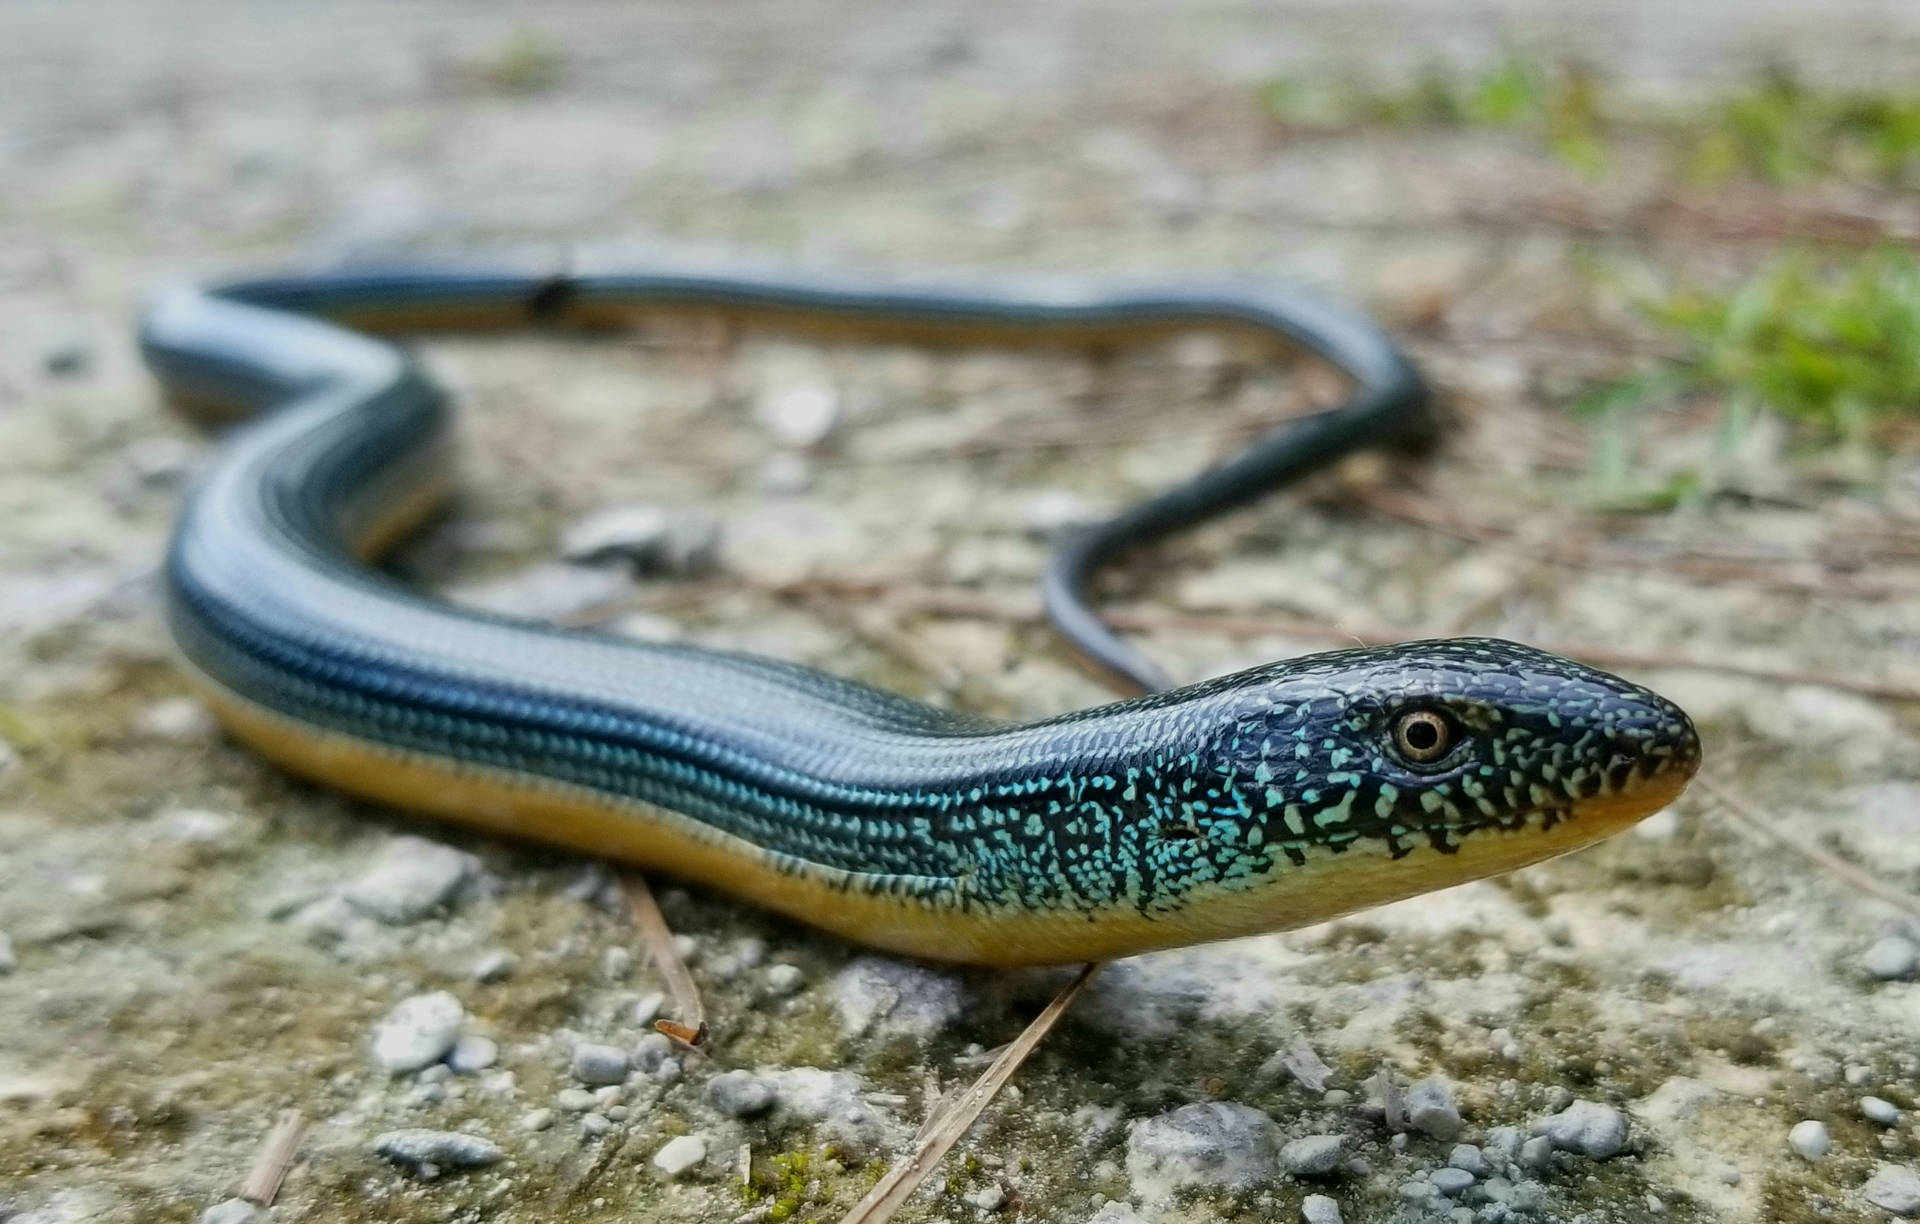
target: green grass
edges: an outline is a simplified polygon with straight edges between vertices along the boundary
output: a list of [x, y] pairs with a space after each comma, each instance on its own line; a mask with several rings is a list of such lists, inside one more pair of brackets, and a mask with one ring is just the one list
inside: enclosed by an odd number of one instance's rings
[[1773, 258], [1731, 288], [1720, 290], [1675, 289], [1642, 304], [1643, 313], [1673, 348], [1674, 356], [1638, 376], [1600, 385], [1584, 396], [1578, 406], [1600, 424], [1598, 472], [1603, 490], [1653, 508], [1707, 491], [1699, 473], [1682, 473], [1653, 488], [1632, 484], [1631, 436], [1634, 419], [1650, 411], [1705, 403], [1720, 419], [1722, 451], [1732, 451], [1760, 417], [1778, 417], [1792, 426], [1796, 440], [1817, 447], [1866, 447], [1891, 441], [1920, 422], [1920, 260], [1906, 250], [1883, 249], [1832, 257], [1794, 251]]
[[1488, 129], [1525, 133], [1557, 160], [1589, 174], [1605, 170], [1615, 144], [1629, 137], [1665, 147], [1678, 175], [1707, 183], [1742, 177], [1785, 186], [1834, 176], [1892, 187], [1920, 185], [1920, 93], [1816, 89], [1785, 70], [1773, 70], [1721, 97], [1684, 110], [1658, 110], [1619, 96], [1591, 67], [1574, 60], [1545, 58], [1516, 51], [1473, 71], [1432, 64], [1409, 80], [1388, 86], [1356, 74], [1274, 79], [1258, 95], [1265, 110], [1287, 126], [1311, 132], [1359, 127]]
[[1431, 64], [1409, 83], [1386, 86], [1359, 76], [1270, 80], [1258, 94], [1264, 109], [1286, 125], [1307, 130], [1345, 129], [1359, 126], [1489, 128], [1531, 133], [1559, 159], [1582, 170], [1595, 171], [1604, 168], [1603, 114], [1604, 88], [1596, 73], [1573, 60], [1545, 61], [1513, 53], [1477, 71], [1466, 72]]

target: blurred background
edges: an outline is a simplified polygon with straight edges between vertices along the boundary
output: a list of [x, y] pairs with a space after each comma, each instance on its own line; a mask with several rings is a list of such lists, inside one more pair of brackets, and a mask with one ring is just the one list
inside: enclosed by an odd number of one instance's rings
[[[1313, 930], [1114, 965], [901, 1220], [1329, 1220], [1321, 1194], [1352, 1220], [1877, 1220], [1920, 1211], [1915, 888], [1920, 882], [1920, 252], [1920, 7], [1898, 3], [827, 4], [8, 4], [0, 16], [0, 1220], [191, 1220], [230, 1197], [278, 1110], [299, 1108], [313, 1127], [272, 1220], [837, 1220], [910, 1139], [933, 1085], [957, 1087], [1059, 982], [1047, 974], [959, 974], [879, 959], [708, 894], [664, 892], [723, 1037], [713, 1057], [579, 1106], [570, 1050], [637, 1041], [656, 990], [601, 869], [563, 855], [432, 826], [296, 784], [219, 737], [170, 667], [153, 577], [178, 500], [214, 444], [159, 403], [131, 342], [139, 301], [156, 286], [240, 271], [458, 257], [587, 270], [687, 259], [922, 277], [1276, 278], [1370, 309], [1413, 352], [1448, 414], [1437, 456], [1358, 462], [1126, 566], [1111, 602], [1182, 680], [1354, 639], [1463, 633], [1509, 635], [1622, 669], [1686, 705], [1746, 817], [1696, 794], [1628, 836], [1570, 860]], [[1034, 716], [1107, 698], [1035, 621], [1033, 583], [1051, 537], [1198, 468], [1336, 390], [1327, 374], [1198, 337], [1098, 361], [1072, 354], [938, 353], [732, 334], [696, 317], [609, 338], [441, 337], [422, 350], [467, 410], [461, 505], [394, 565], [454, 600], [522, 615], [771, 654], [991, 714]], [[392, 1076], [368, 1045], [396, 1005], [444, 990], [469, 1054], [455, 1069]], [[368, 1151], [373, 1134], [410, 1126], [487, 1135], [506, 1159], [430, 1182]], [[704, 1090], [727, 1067], [758, 1069], [778, 1100], [765, 1117], [730, 1117]], [[1367, 1110], [1365, 1080], [1383, 1070], [1430, 1086], [1410, 1130]], [[1830, 856], [1825, 867], [1755, 832], [1756, 820]], [[577, 565], [610, 538], [643, 567]], [[671, 1172], [655, 1155], [691, 1135], [704, 1156]]]

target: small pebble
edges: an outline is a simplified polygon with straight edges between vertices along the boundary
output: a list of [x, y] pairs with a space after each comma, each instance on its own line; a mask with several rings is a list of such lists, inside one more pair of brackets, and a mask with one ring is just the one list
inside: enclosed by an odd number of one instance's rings
[[1480, 1151], [1490, 1164], [1503, 1168], [1514, 1163], [1519, 1157], [1525, 1138], [1519, 1128], [1511, 1126], [1499, 1126], [1489, 1129]]
[[1315, 1134], [1291, 1141], [1283, 1146], [1280, 1153], [1281, 1165], [1294, 1176], [1320, 1176], [1333, 1172], [1339, 1165], [1344, 1145], [1344, 1136], [1337, 1134]]
[[1429, 1077], [1413, 1083], [1407, 1090], [1406, 1099], [1407, 1118], [1412, 1127], [1435, 1139], [1450, 1141], [1458, 1137], [1462, 1129], [1462, 1119], [1449, 1085], [1438, 1077]]
[[1611, 1106], [1587, 1100], [1575, 1100], [1563, 1110], [1545, 1119], [1535, 1127], [1536, 1132], [1550, 1141], [1553, 1148], [1597, 1159], [1605, 1159], [1618, 1155], [1626, 1149], [1628, 1136], [1628, 1120], [1622, 1112]]
[[966, 1201], [978, 1209], [989, 1212], [998, 1212], [1009, 1202], [1005, 1188], [996, 1183], [965, 1195]]
[[556, 1095], [555, 1102], [558, 1108], [569, 1113], [581, 1113], [592, 1109], [597, 1103], [592, 1093], [584, 1089], [570, 1087], [559, 1091]]
[[1825, 1157], [1831, 1149], [1831, 1139], [1825, 1124], [1815, 1120], [1804, 1120], [1792, 1126], [1787, 1139], [1789, 1147], [1795, 1154], [1808, 1161], [1816, 1161]]
[[618, 1047], [594, 1043], [582, 1043], [575, 1048], [570, 1065], [570, 1072], [574, 1078], [586, 1084], [597, 1085], [619, 1084], [625, 1080], [630, 1069], [628, 1055]]
[[656, 991], [642, 996], [634, 1002], [630, 1015], [633, 1024], [643, 1028], [649, 1028], [658, 1017], [664, 1005], [665, 997], [663, 993]]
[[1920, 1174], [1909, 1168], [1883, 1164], [1861, 1190], [1862, 1195], [1874, 1205], [1901, 1217], [1910, 1217], [1920, 1213]]
[[657, 1071], [664, 1062], [670, 1060], [674, 1047], [672, 1041], [664, 1033], [650, 1032], [640, 1038], [633, 1050], [631, 1060], [632, 1067], [641, 1072], [651, 1074]]
[[1898, 1124], [1901, 1110], [1891, 1102], [1879, 1097], [1867, 1096], [1860, 1099], [1859, 1106], [1862, 1115], [1878, 1125], [1890, 1127]]
[[785, 964], [776, 964], [769, 967], [765, 973], [767, 993], [772, 997], [779, 998], [786, 997], [798, 992], [805, 984], [804, 972], [796, 966]]
[[423, 1129], [406, 1129], [381, 1133], [369, 1145], [374, 1153], [399, 1164], [410, 1166], [423, 1173], [428, 1165], [437, 1168], [462, 1168], [481, 1167], [498, 1162], [503, 1156], [501, 1149], [486, 1139], [460, 1132]]
[[371, 1054], [377, 1065], [392, 1074], [419, 1070], [439, 1061], [452, 1049], [465, 1018], [464, 1008], [452, 994], [442, 991], [412, 996], [395, 1005], [375, 1027], [371, 1041]]
[[1434, 1171], [1430, 1179], [1433, 1186], [1448, 1197], [1457, 1197], [1475, 1184], [1475, 1175], [1465, 1170], [1453, 1167], [1446, 1167]]
[[594, 1090], [592, 1094], [597, 1106], [603, 1109], [609, 1108], [618, 1104], [624, 1099], [624, 1089], [619, 1085], [607, 1085]]
[[418, 1082], [429, 1084], [438, 1084], [443, 1083], [449, 1079], [453, 1073], [451, 1068], [443, 1063], [439, 1063], [425, 1068], [417, 1076]]
[[1098, 521], [1102, 516], [1077, 494], [1066, 490], [1048, 490], [1036, 493], [1025, 500], [1020, 511], [1022, 531], [1029, 537], [1041, 541], [1051, 541]]
[[697, 1166], [705, 1159], [707, 1152], [707, 1140], [701, 1135], [682, 1135], [669, 1140], [654, 1156], [652, 1162], [655, 1168], [669, 1177], [676, 1177]]
[[1920, 963], [1920, 947], [1900, 936], [1887, 936], [1876, 941], [1861, 955], [1859, 963], [1862, 969], [1873, 977], [1883, 980], [1896, 980], [1912, 977]]
[[495, 950], [482, 955], [475, 963], [470, 971], [471, 977], [477, 981], [490, 983], [502, 980], [511, 975], [517, 966], [517, 960], [512, 954], [504, 950]]
[[232, 1198], [207, 1208], [199, 1218], [199, 1224], [254, 1224], [261, 1219], [264, 1213], [259, 1207], [240, 1198]]
[[606, 1110], [606, 1116], [611, 1120], [617, 1123], [624, 1122], [629, 1118], [631, 1112], [626, 1105], [613, 1105]]
[[1520, 1166], [1531, 1171], [1540, 1172], [1551, 1168], [1551, 1155], [1555, 1145], [1546, 1135], [1527, 1139], [1519, 1151], [1518, 1162]]
[[1305, 1197], [1302, 1202], [1301, 1213], [1304, 1224], [1342, 1224], [1341, 1210], [1337, 1201], [1327, 1195], [1313, 1194]]
[[537, 1108], [529, 1111], [520, 1118], [518, 1125], [521, 1130], [532, 1132], [542, 1131], [550, 1127], [555, 1117], [554, 1110], [547, 1108]]
[[602, 953], [601, 971], [602, 975], [616, 981], [625, 978], [631, 970], [633, 961], [632, 952], [623, 946], [611, 946]]
[[607, 1117], [599, 1113], [587, 1113], [580, 1118], [580, 1127], [584, 1135], [590, 1138], [599, 1138], [609, 1133], [614, 1129], [613, 1122]]
[[1452, 1148], [1448, 1161], [1448, 1166], [1455, 1169], [1462, 1170], [1475, 1177], [1485, 1176], [1490, 1170], [1486, 1157], [1478, 1146], [1471, 1144], [1457, 1144]]
[[1423, 1180], [1411, 1180], [1400, 1184], [1397, 1192], [1400, 1198], [1410, 1203], [1424, 1203], [1435, 1195], [1435, 1188], [1430, 1182]]
[[1738, 1186], [1742, 1180], [1742, 1173], [1737, 1167], [1729, 1165], [1720, 1169], [1717, 1176], [1722, 1183], [1729, 1186]]
[[195, 699], [187, 697], [172, 697], [153, 702], [140, 710], [134, 721], [136, 731], [145, 738], [176, 743], [197, 742], [211, 738], [217, 731], [217, 724], [212, 714]]
[[841, 399], [832, 387], [822, 383], [802, 383], [778, 388], [760, 397], [756, 406], [756, 417], [769, 435], [785, 446], [802, 449], [818, 446], [831, 435], [841, 417]]
[[708, 1085], [707, 1098], [720, 1113], [733, 1117], [755, 1117], [771, 1109], [776, 1099], [773, 1086], [744, 1070], [733, 1070], [717, 1075]]
[[683, 1072], [682, 1062], [675, 1058], [668, 1058], [662, 1060], [652, 1073], [655, 1080], [664, 1084], [676, 1082], [681, 1076]]
[[492, 1039], [476, 1034], [467, 1034], [458, 1038], [446, 1057], [446, 1064], [452, 1071], [462, 1074], [475, 1074], [494, 1066], [498, 1058], [498, 1046]]
[[437, 842], [414, 836], [401, 836], [385, 844], [368, 870], [344, 888], [343, 895], [353, 907], [394, 925], [414, 922], [448, 905], [462, 885], [478, 871], [478, 862], [473, 856]]
[[1859, 1087], [1869, 1083], [1874, 1076], [1871, 1068], [1862, 1064], [1852, 1064], [1845, 1067], [1844, 1080], [1851, 1086]]

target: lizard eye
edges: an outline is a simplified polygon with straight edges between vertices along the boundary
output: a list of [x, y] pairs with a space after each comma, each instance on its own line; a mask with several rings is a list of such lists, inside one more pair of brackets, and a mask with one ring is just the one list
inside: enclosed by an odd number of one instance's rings
[[1409, 763], [1416, 765], [1430, 764], [1443, 758], [1456, 742], [1457, 736], [1452, 723], [1443, 715], [1429, 709], [1415, 709], [1404, 712], [1397, 717], [1393, 726], [1393, 741], [1396, 751]]

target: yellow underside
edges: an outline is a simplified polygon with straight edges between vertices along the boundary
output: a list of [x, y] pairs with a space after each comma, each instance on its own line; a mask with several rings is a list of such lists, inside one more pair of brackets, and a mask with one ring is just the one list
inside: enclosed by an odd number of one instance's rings
[[319, 729], [255, 705], [197, 676], [212, 708], [232, 734], [299, 775], [369, 798], [511, 836], [559, 845], [657, 870], [720, 889], [856, 942], [931, 959], [1002, 965], [1104, 960], [1159, 948], [1305, 926], [1390, 901], [1492, 875], [1569, 852], [1631, 824], [1668, 801], [1680, 789], [1623, 800], [1596, 800], [1550, 831], [1479, 832], [1448, 856], [1423, 847], [1396, 861], [1374, 845], [1356, 842], [1344, 855], [1317, 851], [1302, 868], [1283, 864], [1267, 876], [1238, 888], [1195, 889], [1178, 912], [1149, 918], [1129, 906], [1090, 912], [975, 906], [966, 912], [919, 898], [874, 890], [863, 876], [779, 857], [741, 839], [663, 809], [486, 767], [476, 767]]

